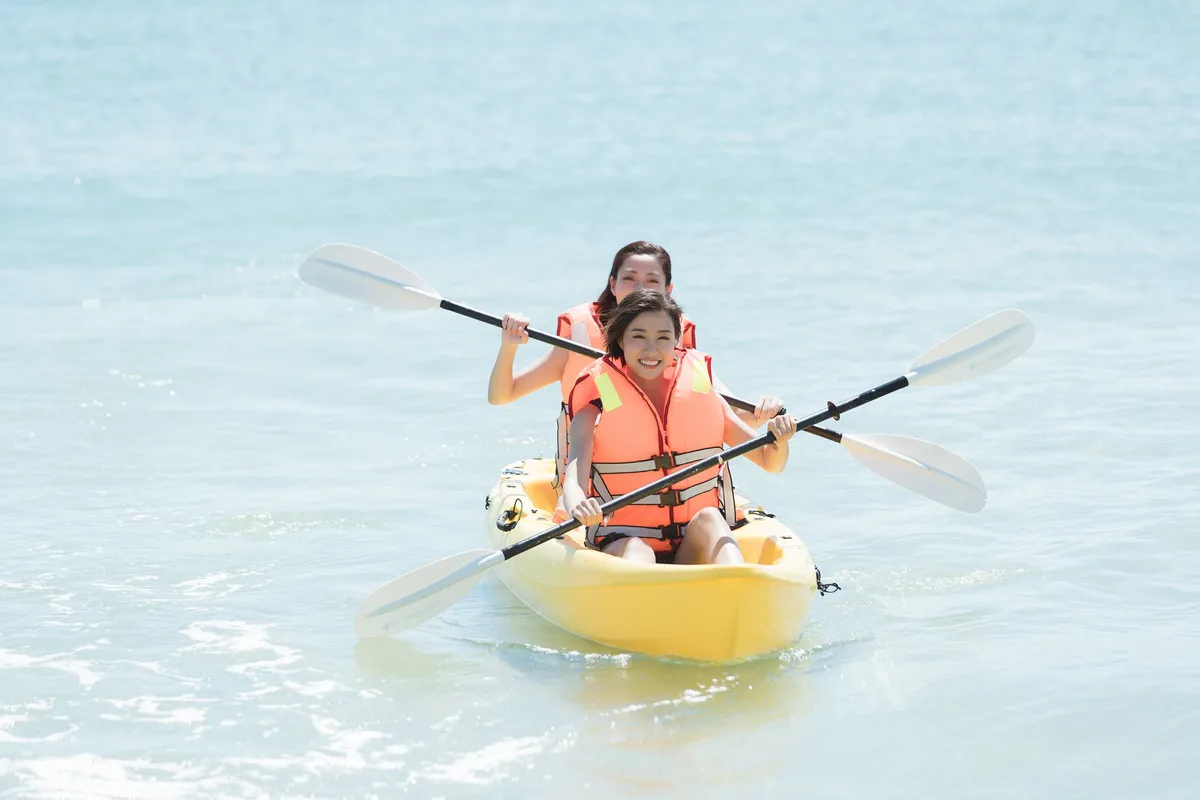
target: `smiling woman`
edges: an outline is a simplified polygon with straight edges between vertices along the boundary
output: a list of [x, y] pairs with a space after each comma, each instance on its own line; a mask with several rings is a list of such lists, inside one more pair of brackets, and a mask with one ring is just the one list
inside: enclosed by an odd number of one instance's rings
[[[606, 519], [599, 505], [668, 473], [674, 467], [698, 461], [721, 451], [723, 443], [734, 447], [753, 438], [755, 433], [714, 389], [711, 358], [695, 350], [679, 349], [682, 309], [667, 295], [646, 288], [627, 293], [610, 315], [604, 330], [607, 354], [584, 369], [569, 394], [570, 443], [563, 488], [563, 502], [575, 518], [588, 527], [587, 544], [597, 549], [632, 560], [689, 564], [710, 563], [741, 564], [743, 556], [730, 530], [738, 522], [728, 472], [717, 465], [677, 483], [674, 487], [614, 512]], [[787, 440], [796, 431], [795, 419], [783, 414], [767, 423], [776, 440], [746, 455], [767, 471], [781, 472], [788, 458]]]
[[[557, 482], [561, 485], [569, 444], [569, 424], [567, 410], [569, 395], [581, 371], [591, 363], [592, 358], [558, 348], [552, 349], [530, 366], [518, 373], [513, 370], [517, 347], [529, 341], [528, 318], [521, 314], [505, 314], [502, 323], [502, 342], [489, 378], [488, 399], [492, 405], [504, 405], [556, 382], [560, 385], [562, 400], [557, 426]], [[604, 325], [622, 299], [637, 290], [650, 290], [671, 296], [673, 289], [671, 256], [665, 248], [652, 242], [641, 240], [624, 245], [615, 253], [604, 289], [595, 301], [579, 304], [560, 314], [557, 321], [557, 336], [597, 348], [604, 346]], [[764, 396], [754, 405], [734, 411], [740, 418], [754, 427], [760, 427], [783, 408], [783, 400], [772, 396]], [[680, 348], [691, 349], [696, 348], [696, 331], [693, 322], [681, 315], [676, 336]], [[562, 520], [566, 518], [565, 511], [560, 511]]]

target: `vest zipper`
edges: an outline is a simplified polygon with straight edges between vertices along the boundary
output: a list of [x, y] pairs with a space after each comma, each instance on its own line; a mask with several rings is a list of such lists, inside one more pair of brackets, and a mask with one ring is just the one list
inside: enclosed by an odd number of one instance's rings
[[[627, 373], [625, 369], [617, 370], [639, 394], [652, 412], [658, 424], [659, 448], [661, 454], [668, 452], [666, 435], [666, 418], [669, 414], [671, 402], [681, 374], [682, 357], [674, 362], [675, 375], [668, 388], [667, 396], [664, 406], [664, 414], [660, 416], [657, 409], [649, 397], [641, 388]], [[668, 513], [671, 524], [678, 524], [676, 520], [676, 506], [668, 506]], [[662, 469], [662, 476], [669, 474], [670, 469]], [[609, 362], [615, 367], [616, 363]]]

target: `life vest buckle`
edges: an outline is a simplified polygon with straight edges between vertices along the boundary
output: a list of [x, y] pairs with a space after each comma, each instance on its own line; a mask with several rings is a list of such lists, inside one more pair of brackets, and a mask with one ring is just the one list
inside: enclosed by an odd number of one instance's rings
[[655, 469], [662, 470], [672, 469], [676, 466], [674, 453], [668, 452], [654, 457], [652, 461]]
[[677, 489], [668, 489], [658, 494], [659, 500], [659, 505], [665, 507], [672, 507], [682, 505], [684, 501], [680, 498], [680, 491]]
[[682, 538], [684, 533], [683, 528], [684, 526], [678, 523], [673, 523], [661, 528], [663, 541], [673, 542]]

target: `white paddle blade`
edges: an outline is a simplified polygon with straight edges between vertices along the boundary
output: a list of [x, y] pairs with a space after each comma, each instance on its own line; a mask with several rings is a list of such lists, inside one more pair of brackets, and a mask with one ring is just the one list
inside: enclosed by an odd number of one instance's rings
[[406, 310], [422, 310], [437, 307], [442, 299], [435, 289], [420, 277], [397, 262], [379, 253], [350, 244], [328, 244], [320, 247], [308, 256], [299, 267], [298, 274], [305, 283], [343, 297], [382, 308]]
[[979, 512], [986, 505], [987, 492], [981, 475], [969, 462], [944, 448], [922, 440], [896, 435], [856, 435], [844, 434], [841, 443], [857, 461], [879, 475], [903, 487], [956, 510], [971, 513]]
[[358, 639], [388, 636], [415, 626], [441, 613], [468, 593], [483, 572], [505, 559], [500, 550], [477, 549], [442, 559], [412, 571], [377, 589], [361, 605], [354, 622], [355, 634]]
[[1034, 324], [1025, 313], [1015, 309], [1008, 309], [991, 315], [962, 330], [935, 346], [912, 363], [906, 376], [910, 385], [934, 386], [947, 384], [982, 375], [1004, 366], [1029, 349], [1035, 338]]

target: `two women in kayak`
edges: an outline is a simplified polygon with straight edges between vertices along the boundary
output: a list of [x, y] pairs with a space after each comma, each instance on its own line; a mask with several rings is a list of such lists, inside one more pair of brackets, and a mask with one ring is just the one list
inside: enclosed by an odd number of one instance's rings
[[489, 403], [504, 404], [558, 380], [563, 401], [559, 417], [557, 471], [562, 490], [558, 517], [566, 519], [565, 508], [586, 527], [589, 546], [632, 560], [682, 563], [740, 563], [743, 558], [730, 529], [739, 523], [728, 466], [710, 469], [601, 519], [599, 505], [691, 463], [755, 437], [753, 428], [766, 423], [777, 441], [747, 455], [766, 471], [781, 472], [788, 458], [787, 441], [795, 431], [794, 418], [776, 415], [783, 404], [778, 397], [762, 397], [753, 412], [734, 411], [720, 395], [709, 357], [695, 350], [695, 327], [671, 298], [671, 259], [664, 249], [647, 242], [634, 242], [616, 253], [605, 292], [593, 303], [576, 306], [558, 317], [558, 335], [604, 349], [606, 356], [594, 361], [556, 348], [519, 375], [512, 374], [516, 348], [527, 340], [527, 318], [509, 314], [504, 319], [501, 347], [489, 383]]

